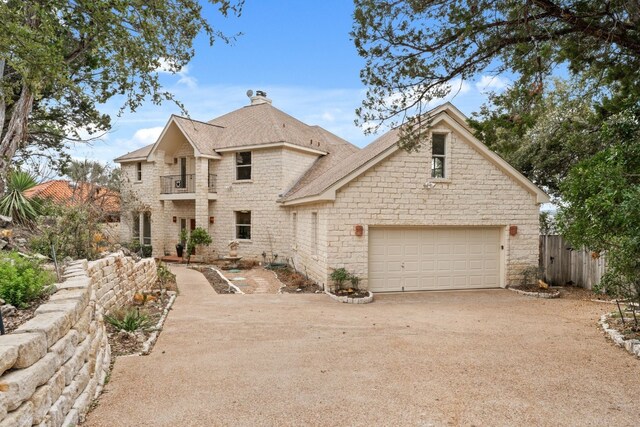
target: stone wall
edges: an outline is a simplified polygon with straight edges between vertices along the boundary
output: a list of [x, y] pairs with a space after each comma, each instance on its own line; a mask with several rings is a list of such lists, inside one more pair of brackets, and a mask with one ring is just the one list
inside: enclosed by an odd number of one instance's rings
[[156, 267], [154, 259], [144, 259], [137, 262], [120, 254], [115, 254], [93, 262], [75, 261], [65, 271], [64, 282], [56, 284], [57, 291], [52, 295], [49, 301], [38, 308], [35, 316], [9, 335], [0, 336], [0, 427], [33, 426], [73, 426], [87, 413], [91, 403], [101, 392], [110, 365], [110, 351], [103, 319], [104, 313], [129, 301], [135, 292], [151, 288], [156, 283]]

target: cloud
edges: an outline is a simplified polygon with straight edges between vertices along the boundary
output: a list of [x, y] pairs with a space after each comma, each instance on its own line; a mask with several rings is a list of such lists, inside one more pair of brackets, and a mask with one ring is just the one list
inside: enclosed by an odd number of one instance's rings
[[133, 135], [131, 142], [135, 144], [139, 148], [156, 142], [161, 133], [165, 126], [159, 126], [157, 127], [147, 128], [143, 128], [136, 131]]
[[480, 93], [485, 94], [492, 92], [498, 91], [502, 91], [508, 87], [512, 83], [509, 79], [500, 76], [482, 75], [479, 80], [475, 84], [476, 88]]
[[179, 85], [184, 85], [191, 89], [195, 89], [197, 86], [197, 79], [189, 74], [189, 66], [187, 65], [180, 67], [165, 58], [159, 58], [159, 65], [155, 71], [160, 74], [164, 74], [175, 75], [179, 76], [177, 83]]

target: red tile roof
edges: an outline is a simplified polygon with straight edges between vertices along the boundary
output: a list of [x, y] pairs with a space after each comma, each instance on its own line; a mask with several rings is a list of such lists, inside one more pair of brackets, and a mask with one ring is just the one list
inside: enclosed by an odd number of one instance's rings
[[70, 205], [89, 202], [102, 208], [106, 212], [114, 213], [120, 211], [120, 197], [118, 193], [104, 187], [88, 183], [74, 183], [64, 180], [52, 180], [37, 185], [24, 192], [25, 197], [30, 198], [34, 198], [49, 199], [53, 201]]

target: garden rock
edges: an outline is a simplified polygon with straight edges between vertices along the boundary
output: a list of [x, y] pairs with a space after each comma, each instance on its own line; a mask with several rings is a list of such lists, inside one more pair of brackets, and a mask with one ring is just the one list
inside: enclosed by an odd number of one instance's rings
[[0, 308], [0, 312], [1, 312], [3, 316], [8, 317], [15, 315], [17, 310], [16, 309], [13, 305], [9, 304], [3, 304]]
[[12, 217], [1, 215], [0, 216], [0, 226], [1, 228], [5, 228], [11, 225], [12, 223]]
[[8, 241], [1, 239], [0, 240], [0, 250], [4, 249], [9, 243], [8, 242]]

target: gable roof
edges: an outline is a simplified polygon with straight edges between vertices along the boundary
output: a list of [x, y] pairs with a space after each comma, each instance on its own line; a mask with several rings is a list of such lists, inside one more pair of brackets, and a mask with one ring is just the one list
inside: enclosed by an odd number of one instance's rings
[[[400, 128], [395, 128], [386, 133], [363, 149], [352, 154], [317, 176], [301, 185], [294, 186], [281, 200], [285, 205], [335, 199], [335, 191], [360, 175], [399, 149], [397, 142], [400, 136]], [[518, 171], [479, 141], [472, 133], [466, 121], [466, 117], [455, 107], [449, 102], [433, 109], [425, 114], [430, 120], [432, 126], [443, 120], [464, 136], [471, 144], [474, 149], [531, 193], [535, 195], [538, 203], [544, 203], [549, 201], [548, 196]]]
[[120, 198], [118, 193], [104, 187], [89, 183], [83, 182], [75, 183], [65, 180], [52, 180], [37, 185], [29, 189], [24, 192], [25, 197], [30, 198], [48, 199], [69, 206], [88, 203], [99, 204], [101, 209], [107, 212], [120, 212]]
[[151, 150], [154, 145], [155, 144], [151, 144], [146, 146], [128, 153], [117, 158], [113, 160], [120, 163], [135, 161], [144, 161], [147, 157]]

